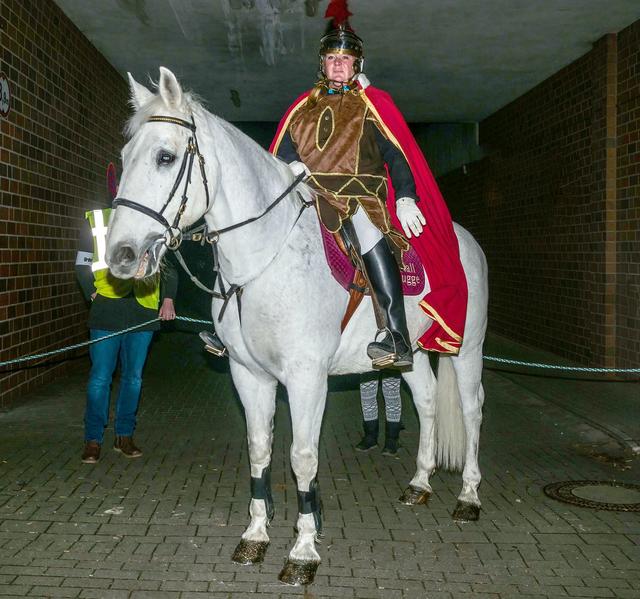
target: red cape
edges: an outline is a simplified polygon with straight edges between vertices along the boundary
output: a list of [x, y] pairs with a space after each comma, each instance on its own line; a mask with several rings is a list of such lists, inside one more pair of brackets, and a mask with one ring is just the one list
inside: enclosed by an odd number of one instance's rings
[[[462, 342], [467, 307], [467, 286], [466, 279], [460, 260], [458, 242], [454, 232], [450, 214], [426, 160], [400, 112], [389, 95], [382, 90], [369, 86], [362, 93], [364, 100], [383, 127], [389, 139], [403, 152], [415, 179], [417, 196], [421, 199], [417, 204], [424, 215], [427, 224], [419, 237], [412, 237], [409, 241], [420, 257], [428, 277], [431, 290], [419, 303], [422, 308], [434, 322], [417, 342], [424, 349], [457, 355]], [[291, 117], [303, 104], [309, 92], [305, 92], [289, 108], [282, 119], [270, 148], [271, 153], [276, 153]], [[402, 228], [396, 217], [395, 206], [395, 195], [389, 176], [387, 205], [393, 225], [402, 233]]]

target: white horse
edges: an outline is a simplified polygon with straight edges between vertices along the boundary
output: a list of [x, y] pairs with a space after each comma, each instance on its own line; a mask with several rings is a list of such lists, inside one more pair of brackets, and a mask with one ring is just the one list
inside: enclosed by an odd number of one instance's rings
[[[217, 244], [219, 259], [218, 281], [224, 290], [243, 290], [226, 302], [223, 318], [218, 322], [224, 300], [214, 298], [212, 310], [217, 332], [228, 349], [232, 377], [245, 411], [251, 472], [250, 521], [232, 558], [239, 563], [261, 562], [270, 539], [266, 531], [273, 513], [269, 479], [276, 387], [279, 381], [287, 388], [293, 431], [290, 459], [297, 480], [299, 509], [296, 540], [279, 579], [290, 584], [311, 583], [320, 560], [315, 544], [321, 524], [317, 482], [319, 437], [327, 393], [328, 375], [367, 372], [372, 366], [365, 349], [377, 330], [371, 300], [365, 297], [342, 335], [339, 328], [349, 296], [332, 277], [324, 256], [318, 219], [313, 209], [303, 210], [303, 200], [311, 199], [311, 192], [304, 184], [296, 184], [291, 169], [227, 122], [209, 113], [191, 94], [184, 92], [172, 72], [161, 67], [157, 93], [153, 93], [129, 76], [134, 113], [127, 127], [130, 139], [122, 151], [123, 171], [107, 238], [107, 262], [113, 274], [119, 278], [142, 277], [155, 273], [166, 247], [178, 244], [180, 231], [203, 216], [210, 233], [209, 240]], [[458, 520], [477, 520], [480, 504], [477, 491], [481, 478], [477, 459], [484, 392], [481, 384], [482, 348], [486, 327], [488, 290], [486, 262], [480, 247], [466, 230], [456, 224], [462, 263], [466, 274], [469, 294], [464, 341], [458, 357], [441, 357], [437, 382], [425, 351], [415, 350], [413, 370], [403, 373], [419, 415], [420, 438], [416, 472], [400, 500], [408, 504], [426, 503], [431, 492], [430, 477], [438, 464], [451, 469], [464, 465], [462, 490], [453, 516]], [[419, 307], [415, 297], [404, 302], [413, 346], [432, 322]]]

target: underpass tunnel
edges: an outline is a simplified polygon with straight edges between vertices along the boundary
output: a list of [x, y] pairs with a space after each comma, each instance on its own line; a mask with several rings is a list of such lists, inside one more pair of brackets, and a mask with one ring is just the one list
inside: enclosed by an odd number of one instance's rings
[[[176, 309], [186, 319], [164, 324], [152, 343], [145, 371], [136, 438], [145, 454], [131, 461], [110, 450], [115, 435], [111, 418], [100, 461], [92, 466], [80, 462], [89, 359], [86, 342], [88, 310], [75, 276], [76, 255], [86, 212], [111, 206], [107, 165], [122, 173], [123, 129], [131, 113], [127, 72], [149, 88], [165, 65], [214, 112], [267, 149], [286, 106], [316, 81], [318, 40], [324, 31], [327, 0], [107, 0], [96, 4], [78, 0], [0, 1], [0, 595], [42, 597], [283, 597], [288, 595], [372, 597], [640, 597], [638, 523], [640, 434], [638, 376], [640, 353], [640, 14], [634, 1], [529, 4], [494, 0], [479, 6], [466, 0], [424, 3], [352, 0], [350, 22], [365, 42], [365, 71], [372, 83], [393, 95], [428, 161], [453, 218], [471, 232], [486, 254], [489, 274], [489, 327], [483, 353], [485, 400], [479, 453], [482, 475], [480, 521], [461, 525], [450, 518], [460, 487], [460, 474], [436, 470], [428, 506], [404, 506], [397, 501], [414, 473], [420, 435], [418, 416], [407, 387], [401, 387], [402, 428], [397, 456], [382, 456], [380, 445], [365, 454], [354, 449], [363, 432], [358, 376], [332, 377], [320, 441], [319, 472], [326, 530], [316, 584], [305, 589], [281, 588], [276, 576], [292, 544], [297, 504], [288, 451], [292, 436], [286, 389], [278, 386], [271, 476], [276, 510], [266, 562], [252, 569], [231, 564], [230, 557], [246, 525], [250, 486], [245, 417], [230, 375], [228, 359], [207, 354], [197, 332], [212, 329], [210, 299], [180, 268]], [[216, 286], [211, 245], [184, 241], [180, 250], [193, 274], [208, 288]]]

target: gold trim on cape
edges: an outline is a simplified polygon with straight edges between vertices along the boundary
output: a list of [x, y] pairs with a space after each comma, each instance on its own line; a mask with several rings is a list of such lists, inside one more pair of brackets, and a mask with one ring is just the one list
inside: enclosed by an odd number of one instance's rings
[[395, 145], [397, 149], [401, 151], [406, 161], [410, 166], [410, 163], [401, 145], [386, 125], [373, 104], [366, 94], [366, 90], [362, 90], [361, 94], [370, 111], [373, 113], [377, 121], [384, 130], [389, 140]]
[[[446, 341], [438, 337], [434, 340], [443, 348], [443, 353], [447, 353], [458, 354], [462, 343], [463, 338], [452, 330], [433, 307], [423, 299], [419, 302], [419, 306], [424, 310], [428, 317], [429, 317], [440, 325], [446, 333], [450, 335], [454, 341]], [[419, 342], [418, 343], [423, 349], [427, 349]]]
[[284, 122], [273, 146], [273, 150], [270, 152], [275, 156], [277, 156], [277, 152], [283, 137], [288, 129], [289, 124], [291, 119], [303, 103], [307, 101], [309, 95], [308, 94], [300, 100], [291, 110], [285, 122]]

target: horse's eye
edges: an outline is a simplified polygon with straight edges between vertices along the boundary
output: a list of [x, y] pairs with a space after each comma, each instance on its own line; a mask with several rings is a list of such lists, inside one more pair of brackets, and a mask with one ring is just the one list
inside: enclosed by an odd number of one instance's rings
[[157, 163], [159, 166], [168, 165], [172, 164], [175, 159], [175, 155], [165, 150], [158, 151], [157, 159]]

